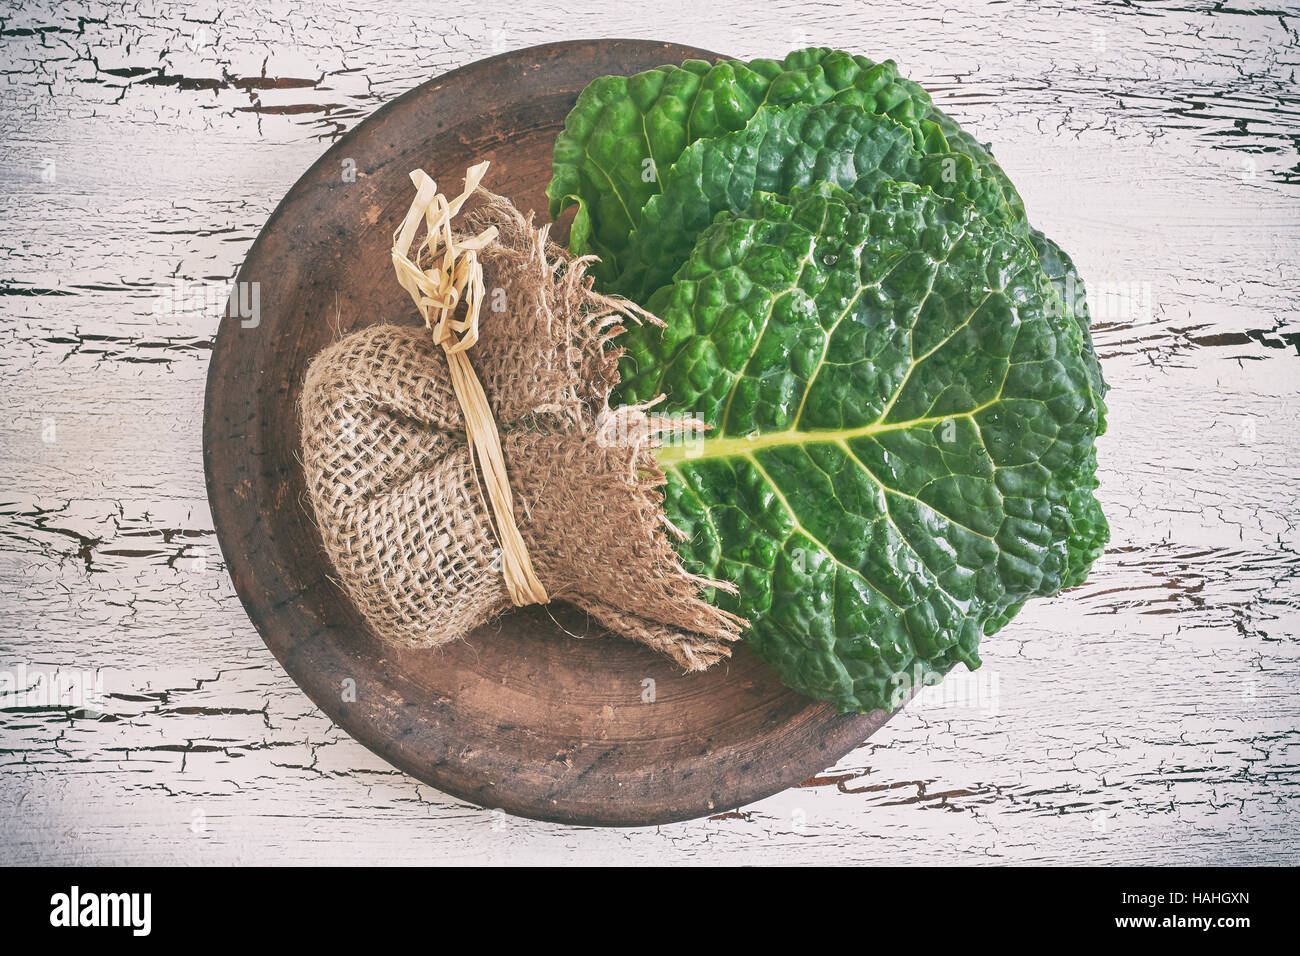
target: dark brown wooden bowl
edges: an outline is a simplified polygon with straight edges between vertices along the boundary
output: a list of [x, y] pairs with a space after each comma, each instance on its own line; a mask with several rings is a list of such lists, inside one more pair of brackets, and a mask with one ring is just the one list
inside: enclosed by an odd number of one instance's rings
[[[732, 660], [702, 674], [685, 676], [656, 654], [603, 632], [580, 612], [562, 605], [512, 612], [446, 649], [413, 651], [382, 645], [335, 583], [305, 503], [296, 403], [308, 360], [338, 335], [379, 322], [417, 322], [412, 305], [395, 281], [390, 263], [391, 234], [412, 198], [408, 171], [417, 167], [457, 185], [466, 167], [486, 157], [492, 163], [487, 185], [545, 219], [552, 144], [580, 90], [597, 75], [634, 72], [691, 57], [712, 58], [706, 51], [644, 40], [597, 40], [550, 44], [497, 56], [431, 80], [383, 107], [332, 146], [290, 190], [253, 245], [237, 280], [260, 285], [260, 321], [254, 328], [228, 317], [220, 326], [207, 381], [203, 456], [216, 531], [236, 589], [265, 642], [290, 675], [331, 720], [395, 766], [453, 796], [527, 817], [586, 825], [652, 825], [733, 809], [797, 784], [837, 761], [888, 720], [888, 712], [846, 717], [783, 687], [771, 671], [742, 645]], [[355, 182], [342, 174], [355, 164]]]

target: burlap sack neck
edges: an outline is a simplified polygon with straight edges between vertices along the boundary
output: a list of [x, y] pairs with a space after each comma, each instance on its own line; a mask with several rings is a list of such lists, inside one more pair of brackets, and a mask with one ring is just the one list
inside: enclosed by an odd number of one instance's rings
[[[504, 198], [480, 189], [483, 203], [465, 217], [469, 234], [496, 224], [500, 237], [481, 254], [488, 297], [471, 357], [498, 423], [519, 528], [539, 578], [552, 598], [577, 605], [606, 627], [666, 654], [687, 670], [701, 670], [727, 656], [744, 622], [704, 601], [701, 588], [727, 586], [688, 574], [671, 545], [659, 489], [664, 481], [649, 444], [658, 422], [641, 409], [608, 409], [620, 351], [611, 341], [626, 321], [653, 320], [633, 304], [594, 293], [584, 259], [573, 259]], [[301, 397], [302, 451], [308, 497], [338, 581], [382, 638], [409, 647], [433, 647], [461, 638], [510, 606], [489, 506], [479, 484], [443, 353], [423, 327], [377, 325], [349, 335], [321, 352], [309, 366]]]

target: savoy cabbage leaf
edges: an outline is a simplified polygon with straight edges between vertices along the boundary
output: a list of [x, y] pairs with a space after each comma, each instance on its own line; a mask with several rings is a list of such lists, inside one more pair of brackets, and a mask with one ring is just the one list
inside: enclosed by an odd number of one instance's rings
[[[1027, 236], [1058, 295], [1069, 304], [1082, 332], [1083, 357], [1093, 389], [1103, 395], [1106, 388], [1092, 342], [1086, 299], [1072, 261], [1054, 242], [1027, 224], [1020, 201], [1008, 202], [1007, 195], [1014, 195], [997, 164], [976, 162], [963, 152], [924, 152], [907, 130], [888, 118], [845, 105], [762, 107], [741, 131], [697, 140], [687, 148], [661, 180], [661, 191], [648, 200], [639, 225], [629, 236], [622, 269], [607, 287], [638, 302], [651, 302], [655, 292], [667, 284], [693, 248], [698, 235], [722, 212], [740, 212], [758, 191], [787, 195], [793, 187], [827, 181], [856, 195], [870, 195], [883, 181], [906, 181], [929, 185], [938, 195], [969, 200], [983, 217]], [[620, 369], [625, 381], [643, 377], [655, 366], [643, 354], [660, 339], [660, 330], [648, 325], [628, 330], [621, 343], [628, 350]]]
[[891, 180], [924, 183], [942, 195], [967, 197], [988, 219], [1001, 222], [1018, 221], [998, 182], [983, 172], [966, 154], [946, 151], [931, 152], [917, 146], [909, 130], [889, 118], [839, 103], [814, 106], [762, 107], [741, 131], [695, 140], [660, 179], [660, 191], [646, 202], [639, 225], [631, 232], [618, 274], [610, 285], [611, 290], [643, 303], [668, 282], [690, 252], [699, 233], [722, 211], [741, 212], [757, 192], [788, 194], [791, 188], [826, 181], [859, 195], [869, 195], [880, 184]]
[[761, 106], [840, 102], [889, 117], [913, 131], [917, 139], [940, 134], [936, 122], [923, 123], [932, 107], [927, 93], [914, 83], [901, 77], [892, 61], [877, 64], [867, 58], [819, 47], [794, 52], [782, 60], [726, 60], [711, 64], [697, 59], [628, 76], [604, 76], [593, 81], [580, 94], [553, 149], [553, 177], [547, 191], [553, 220], [572, 204], [578, 206], [571, 229], [570, 248], [574, 253], [600, 255], [595, 275], [608, 280], [617, 274], [629, 234], [639, 223], [644, 205], [658, 190], [658, 179], [693, 141], [743, 129]]
[[1068, 255], [1026, 220], [1023, 201], [988, 149], [933, 105], [925, 91], [885, 63], [817, 47], [776, 60], [689, 62], [628, 77], [602, 77], [584, 90], [555, 145], [551, 216], [575, 204], [570, 251], [602, 257], [596, 273], [602, 288], [635, 298], [668, 323], [624, 332], [618, 402], [646, 402], [666, 394], [666, 410], [703, 418], [713, 430], [701, 441], [661, 449], [667, 517], [685, 534], [678, 550], [693, 571], [735, 583], [737, 594], [712, 593], [714, 602], [751, 620], [746, 639], [791, 687], [852, 712], [894, 705], [915, 682], [933, 680], [959, 662], [977, 667], [979, 638], [1004, 626], [1028, 599], [1082, 583], [1110, 535], [1097, 499], [1095, 438], [1105, 429], [1104, 382], [1091, 337], [1083, 286]]
[[[713, 64], [700, 60], [662, 66], [636, 75], [599, 77], [583, 90], [553, 148], [553, 177], [547, 189], [552, 219], [576, 204], [569, 249], [577, 255], [594, 254], [600, 257], [593, 270], [606, 287], [635, 285], [632, 298], [652, 292], [641, 273], [650, 266], [636, 258], [629, 262], [629, 247], [651, 200], [691, 144], [745, 130], [761, 109], [833, 103], [891, 119], [909, 132], [916, 150], [936, 157], [921, 180], [950, 196], [949, 177], [975, 191], [966, 196], [989, 215], [996, 206], [1007, 209], [1013, 221], [1026, 224], [1022, 199], [989, 150], [933, 104], [923, 87], [900, 75], [894, 61], [875, 62], [866, 57], [820, 46], [794, 51], [782, 59], [726, 60]], [[1028, 234], [1059, 294], [1073, 300], [1089, 356], [1092, 343], [1082, 285], [1070, 259], [1042, 233], [1032, 229]], [[964, 157], [955, 170], [938, 165], [945, 157]], [[1092, 356], [1094, 385], [1102, 386], [1100, 368]]]
[[944, 673], [959, 661], [976, 667], [979, 636], [1000, 627], [1027, 600], [1077, 582], [1095, 556], [1087, 542], [1106, 539], [1105, 523], [1091, 493], [1102, 396], [1091, 385], [1080, 328], [1045, 276], [1026, 236], [981, 216], [973, 206], [910, 183], [885, 183], [867, 197], [853, 197], [827, 182], [779, 196], [760, 192], [743, 214], [722, 216], [703, 232], [657, 306], [667, 326], [649, 359], [655, 374], [628, 382], [622, 398], [639, 402], [664, 392], [667, 410], [699, 415], [713, 428], [705, 438], [660, 449], [667, 517], [686, 535], [679, 549], [692, 570], [734, 582], [739, 593], [711, 598], [753, 622], [746, 638], [788, 686], [852, 712], [897, 704], [900, 687]]

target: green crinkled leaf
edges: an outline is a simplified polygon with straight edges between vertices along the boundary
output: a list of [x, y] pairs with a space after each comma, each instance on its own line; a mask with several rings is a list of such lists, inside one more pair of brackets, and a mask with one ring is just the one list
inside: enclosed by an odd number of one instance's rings
[[[1104, 395], [1107, 390], [1095, 352], [1084, 285], [1071, 258], [1054, 242], [1040, 231], [1029, 226], [1028, 236], [1038, 255], [1044, 271], [1063, 301], [1069, 303], [1082, 332], [1091, 381], [1098, 394]], [[949, 116], [931, 105], [925, 118], [934, 122], [942, 132], [951, 149], [970, 158], [986, 184], [994, 185], [1001, 194], [1013, 220], [1027, 224], [1023, 202], [1006, 174], [995, 160], [990, 150], [965, 131]]]
[[[668, 282], [693, 249], [697, 236], [722, 212], [744, 210], [757, 192], [788, 194], [793, 187], [828, 181], [856, 195], [869, 195], [885, 181], [910, 181], [929, 185], [941, 195], [969, 200], [984, 218], [1028, 235], [1047, 277], [1063, 300], [1070, 302], [1080, 325], [1082, 356], [1093, 389], [1100, 399], [1106, 389], [1092, 344], [1082, 287], [1067, 256], [1038, 230], [1029, 230], [1019, 203], [1009, 204], [995, 165], [981, 168], [963, 153], [918, 151], [911, 133], [890, 119], [849, 106], [827, 104], [819, 106], [763, 107], [742, 131], [696, 141], [687, 148], [660, 184], [662, 191], [648, 201], [640, 226], [631, 233], [624, 268], [612, 289], [642, 303]], [[1079, 532], [1071, 543], [1082, 571], [1072, 583], [1080, 583], [1106, 541], [1093, 532], [1093, 516], [1084, 512], [1096, 503], [1090, 494], [1076, 502]], [[648, 325], [628, 330], [621, 342], [627, 350], [619, 370], [627, 381], [655, 362], [646, 347], [661, 338], [661, 330]], [[1095, 458], [1075, 480], [1089, 491], [1096, 487]], [[942, 148], [943, 140], [927, 139]], [[1098, 426], [1104, 426], [1104, 408]]]
[[962, 663], [976, 667], [979, 636], [1000, 626], [1030, 597], [1053, 594], [1083, 574], [1080, 530], [1104, 541], [1106, 524], [1090, 493], [1101, 398], [1090, 384], [1080, 328], [1043, 273], [1026, 237], [924, 187], [890, 182], [863, 199], [821, 182], [783, 198], [763, 192], [742, 215], [724, 215], [700, 235], [689, 258], [655, 302], [668, 326], [639, 356], [644, 367], [624, 385], [624, 400], [641, 401], [666, 392], [667, 410], [695, 414], [714, 426], [707, 438], [661, 449], [667, 517], [687, 535], [679, 550], [692, 571], [732, 581], [740, 593], [712, 599], [753, 622], [747, 639], [789, 686], [851, 712], [890, 706], [903, 688]]
[[989, 149], [960, 127], [954, 119], [931, 104], [924, 117], [937, 125], [951, 149], [970, 158], [976, 167], [984, 176], [996, 183], [1014, 219], [1022, 220], [1026, 217], [1023, 202], [1010, 180], [994, 159]]
[[[990, 151], [934, 105], [922, 87], [898, 74], [897, 65], [822, 47], [795, 50], [782, 60], [724, 61], [714, 64], [695, 59], [677, 66], [664, 66], [629, 77], [602, 76], [583, 90], [554, 146], [553, 178], [547, 189], [552, 219], [576, 203], [569, 248], [576, 254], [601, 256], [594, 273], [606, 286], [617, 282], [629, 266], [624, 260], [632, 231], [639, 225], [645, 208], [691, 143], [743, 130], [761, 108], [838, 103], [890, 118], [909, 131], [921, 152], [968, 157], [977, 176], [964, 176], [986, 193], [997, 190], [1014, 220], [1024, 221], [1024, 203]], [[1030, 234], [1061, 294], [1071, 293], [1089, 351], [1092, 347], [1082, 283], [1069, 258], [1036, 230]], [[933, 174], [943, 167], [931, 165], [925, 182], [947, 196], [943, 178]], [[998, 205], [995, 197], [969, 196], [983, 211]], [[1060, 270], [1054, 273], [1046, 260], [1054, 258]], [[1097, 365], [1093, 378], [1104, 389]]]
[[795, 51], [781, 61], [688, 61], [680, 67], [664, 66], [629, 77], [601, 76], [582, 91], [553, 149], [553, 179], [546, 190], [554, 220], [570, 205], [578, 205], [569, 243], [574, 254], [599, 254], [596, 277], [608, 281], [620, 272], [620, 257], [648, 199], [658, 191], [657, 181], [693, 141], [743, 129], [761, 106], [841, 102], [892, 118], [923, 139], [922, 121], [930, 107], [929, 97], [918, 85], [900, 77], [892, 60], [877, 64], [866, 58], [824, 48]]
[[[1037, 229], [1029, 228], [1028, 236], [1037, 253], [1045, 275], [1053, 285], [1061, 299], [1069, 305], [1079, 324], [1085, 346], [1085, 360], [1088, 366], [1090, 379], [1095, 390], [1102, 395], [1108, 391], [1095, 350], [1091, 329], [1091, 323], [1086, 294], [1083, 283], [1070, 257], [1054, 242]], [[1104, 418], [1099, 432], [1104, 431]]]
[[[978, 639], [1001, 628], [1029, 598], [1082, 582], [1109, 535], [1096, 497], [1094, 437], [1104, 429], [1104, 379], [1092, 345], [1083, 286], [1068, 255], [1025, 221], [1023, 202], [991, 153], [887, 63], [816, 47], [776, 60], [692, 62], [627, 78], [604, 77], [584, 91], [556, 145], [551, 215], [577, 203], [570, 249], [602, 256], [598, 282], [639, 299], [670, 321], [664, 333], [629, 332], [621, 400], [642, 401], [666, 390], [672, 409], [700, 413], [722, 426], [693, 458], [681, 449], [666, 450], [669, 516], [689, 534], [682, 555], [697, 570], [737, 582], [741, 597], [712, 596], [755, 622], [748, 638], [792, 686], [851, 711], [890, 704], [899, 690], [962, 662], [975, 666]], [[900, 371], [901, 347], [956, 321], [962, 288], [979, 288], [981, 274], [990, 296], [951, 337]], [[987, 365], [1001, 358], [1008, 371], [994, 402], [960, 411], [989, 382]], [[922, 417], [898, 419], [922, 380], [934, 407]], [[798, 382], [805, 382], [795, 423], [779, 424]], [[996, 302], [1011, 316], [1015, 340], [1007, 347]], [[873, 419], [872, 389], [896, 388]], [[862, 224], [851, 269], [840, 258]], [[920, 182], [958, 203], [888, 180]], [[851, 304], [827, 326], [827, 311]], [[908, 296], [917, 297], [909, 327]]]
[[763, 107], [741, 131], [697, 140], [687, 148], [660, 181], [660, 192], [648, 199], [639, 225], [631, 233], [618, 275], [610, 289], [642, 303], [670, 279], [689, 254], [698, 235], [721, 211], [743, 211], [757, 191], [787, 195], [792, 188], [825, 181], [859, 195], [868, 195], [882, 183], [893, 180], [927, 184], [941, 195], [967, 198], [990, 220], [1009, 223], [1018, 220], [997, 181], [981, 172], [968, 156], [943, 149], [947, 144], [938, 130], [925, 138], [933, 152], [917, 146], [911, 131], [888, 117], [833, 102], [818, 106]]

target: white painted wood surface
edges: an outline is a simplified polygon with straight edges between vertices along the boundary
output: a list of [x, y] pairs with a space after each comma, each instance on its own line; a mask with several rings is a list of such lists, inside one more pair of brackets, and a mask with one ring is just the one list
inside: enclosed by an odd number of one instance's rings
[[[1300, 272], [1300, 113], [1295, 96], [1300, 19], [1273, 2], [1011, 3], [475, 3], [276, 0], [254, 5], [141, 1], [5, 5], [0, 14], [0, 778], [0, 863], [456, 862], [1295, 863], [1300, 799], [1300, 531], [1296, 519], [1300, 469]], [[280, 669], [246, 619], [219, 557], [206, 501], [199, 450], [204, 378], [219, 305], [171, 306], [175, 281], [202, 300], [203, 283], [228, 283], [275, 203], [330, 141], [385, 101], [441, 72], [496, 52], [562, 38], [630, 35], [689, 43], [741, 56], [774, 55], [814, 42], [894, 59], [994, 147], [1040, 226], [1074, 255], [1093, 292], [1128, 291], [1096, 304], [1098, 344], [1111, 385], [1111, 430], [1101, 443], [1102, 500], [1113, 523], [1114, 542], [1086, 587], [1031, 607], [986, 646], [984, 671], [949, 681], [949, 700], [920, 700], [840, 764], [800, 788], [714, 819], [637, 831], [582, 830], [513, 819], [455, 801], [398, 773], [328, 723]], [[50, 700], [53, 673], [79, 684], [102, 682], [103, 699], [80, 708], [76, 686]]]

